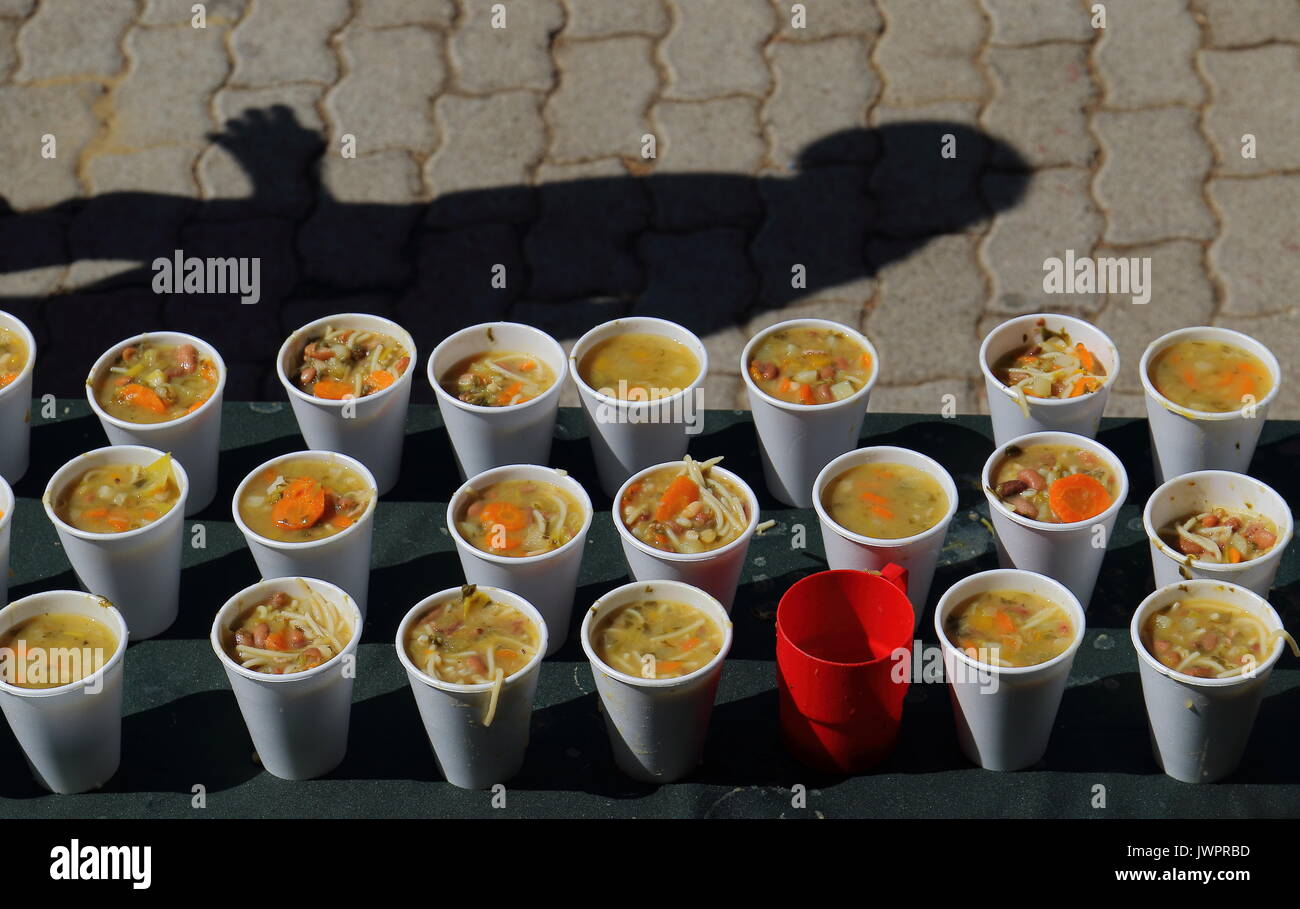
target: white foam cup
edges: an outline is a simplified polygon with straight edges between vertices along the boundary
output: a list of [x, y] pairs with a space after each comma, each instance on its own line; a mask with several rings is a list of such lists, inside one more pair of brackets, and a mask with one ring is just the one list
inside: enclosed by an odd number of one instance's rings
[[[943, 652], [945, 672], [951, 694], [959, 744], [968, 758], [983, 768], [998, 771], [1014, 771], [1037, 764], [1046, 751], [1067, 680], [1085, 629], [1085, 615], [1079, 601], [1063, 584], [1041, 575], [1016, 569], [997, 569], [973, 574], [950, 587], [936, 606], [935, 630]], [[947, 636], [944, 625], [954, 608], [975, 595], [994, 590], [1010, 590], [1037, 595], [1065, 609], [1074, 627], [1074, 638], [1064, 651], [1046, 662], [1026, 667], [1005, 667], [979, 661], [955, 647]]]
[[16, 502], [12, 490], [2, 477], [0, 477], [0, 607], [8, 603], [9, 565], [10, 542], [14, 511]]
[[81, 530], [62, 520], [54, 508], [66, 486], [91, 468], [115, 464], [148, 465], [164, 455], [162, 451], [139, 445], [108, 446], [81, 455], [64, 464], [50, 479], [41, 501], [83, 589], [116, 603], [123, 615], [134, 641], [157, 636], [172, 624], [178, 613], [185, 508], [189, 486], [188, 473], [179, 461], [172, 459], [173, 476], [180, 495], [175, 505], [158, 519], [142, 527], [118, 533], [98, 533]]
[[27, 350], [27, 358], [17, 378], [0, 390], [0, 478], [12, 484], [17, 483], [25, 473], [29, 463], [30, 441], [30, 421], [33, 373], [37, 351], [34, 336], [23, 322], [11, 314], [0, 311], [0, 328], [10, 329], [21, 338]]
[[[1014, 438], [996, 448], [984, 465], [981, 481], [989, 507], [1000, 565], [1005, 568], [1013, 567], [1046, 575], [1064, 584], [1086, 609], [1091, 597], [1119, 511], [1128, 494], [1128, 478], [1122, 462], [1107, 448], [1094, 440], [1075, 434], [1054, 431], [1034, 433]], [[1092, 452], [1115, 474], [1118, 490], [1111, 505], [1100, 514], [1082, 521], [1067, 523], [1040, 522], [1012, 512], [1002, 505], [991, 486], [994, 471], [1011, 446], [1027, 447], [1034, 444], [1063, 444]]]
[[[346, 752], [357, 650], [363, 617], [350, 595], [335, 585], [319, 579], [295, 577], [264, 580], [247, 587], [228, 600], [217, 613], [211, 629], [210, 642], [225, 671], [246, 724], [260, 763], [273, 775], [287, 780], [304, 780], [319, 777], [339, 766]], [[296, 597], [304, 596], [303, 585], [337, 608], [350, 627], [350, 639], [340, 652], [316, 667], [299, 672], [276, 674], [247, 669], [229, 655], [226, 648], [233, 640], [234, 626], [244, 612], [276, 593], [283, 592]]]
[[1141, 630], [1150, 614], [1181, 599], [1214, 599], [1246, 610], [1259, 619], [1269, 631], [1283, 628], [1279, 615], [1263, 598], [1242, 587], [1216, 580], [1195, 579], [1161, 587], [1148, 596], [1135, 611], [1130, 624], [1130, 637], [1138, 659], [1140, 677], [1155, 759], [1167, 775], [1186, 783], [1214, 782], [1234, 772], [1245, 750], [1270, 675], [1285, 646], [1280, 637], [1252, 673], [1225, 678], [1199, 678], [1175, 671], [1161, 664], [1141, 641]]
[[[468, 583], [511, 590], [532, 604], [543, 617], [548, 628], [549, 656], [561, 647], [567, 638], [580, 568], [593, 513], [590, 500], [582, 485], [561, 470], [533, 465], [509, 465], [485, 471], [461, 486], [452, 497], [447, 510], [447, 526], [456, 545], [464, 575]], [[554, 550], [533, 556], [511, 557], [487, 552], [473, 546], [463, 537], [456, 524], [456, 516], [464, 511], [471, 493], [485, 489], [491, 484], [509, 480], [531, 480], [553, 484], [569, 493], [583, 509], [584, 517], [580, 530], [572, 539]]]
[[[672, 782], [691, 772], [701, 760], [718, 685], [733, 638], [733, 626], [722, 604], [703, 590], [678, 581], [635, 581], [610, 591], [595, 602], [584, 616], [580, 636], [596, 683], [615, 760], [621, 771], [637, 780], [656, 783]], [[647, 599], [669, 600], [698, 608], [716, 622], [724, 635], [721, 649], [709, 663], [693, 672], [675, 678], [651, 679], [629, 675], [607, 665], [596, 653], [591, 638], [602, 616], [620, 606]]]
[[[819, 474], [813, 487], [813, 503], [819, 519], [829, 569], [853, 569], [879, 572], [889, 563], [897, 564], [909, 573], [907, 594], [915, 613], [914, 629], [919, 626], [947, 530], [958, 504], [957, 489], [951, 475], [933, 459], [912, 450], [893, 446], [875, 446], [853, 450], [832, 460]], [[942, 518], [931, 528], [907, 537], [892, 539], [873, 538], [850, 531], [832, 519], [824, 504], [823, 498], [826, 488], [845, 471], [863, 463], [899, 463], [919, 469], [934, 478], [942, 488], [948, 500], [948, 506]]]
[[[45, 613], [69, 613], [90, 617], [106, 625], [118, 642], [111, 654], [91, 655], [89, 665], [99, 667], [76, 682], [45, 689], [22, 688], [0, 678], [0, 705], [38, 784], [58, 794], [85, 792], [103, 786], [116, 772], [120, 763], [121, 746], [123, 661], [129, 634], [121, 613], [102, 597], [78, 591], [49, 591], [25, 597], [0, 610], [0, 636], [15, 625]], [[69, 659], [78, 659], [86, 666], [85, 657], [68, 654]]]
[[[436, 394], [441, 415], [449, 435], [462, 479], [475, 476], [494, 467], [516, 464], [544, 464], [548, 462], [560, 397], [567, 379], [567, 364], [563, 349], [553, 338], [532, 326], [507, 322], [492, 322], [468, 327], [449, 336], [434, 349], [428, 363], [428, 379]], [[529, 354], [547, 366], [555, 377], [554, 383], [535, 398], [518, 404], [503, 406], [482, 406], [464, 402], [443, 388], [440, 380], [455, 365], [470, 356], [492, 350]]]
[[[334, 451], [300, 451], [279, 456], [260, 465], [247, 475], [236, 490], [232, 504], [233, 519], [244, 537], [260, 573], [264, 579], [284, 577], [303, 577], [318, 578], [345, 590], [355, 602], [363, 620], [366, 616], [375, 513], [378, 495], [375, 478], [362, 462]], [[314, 459], [332, 462], [354, 470], [365, 480], [369, 500], [365, 509], [352, 525], [330, 536], [310, 541], [284, 542], [260, 535], [248, 526], [240, 513], [239, 503], [248, 489], [265, 472], [287, 460]]]
[[[1226, 471], [1207, 470], [1181, 475], [1164, 483], [1149, 498], [1143, 511], [1143, 525], [1149, 541], [1155, 584], [1159, 587], [1194, 578], [1217, 580], [1247, 588], [1265, 598], [1275, 578], [1284, 552], [1293, 537], [1294, 525], [1292, 514], [1284, 498], [1267, 485], [1249, 476]], [[1270, 550], [1257, 558], [1235, 563], [1216, 563], [1196, 559], [1167, 544], [1158, 533], [1176, 520], [1216, 508], [1269, 518], [1276, 525], [1278, 539]]]
[[533, 705], [542, 659], [548, 648], [546, 620], [525, 598], [502, 588], [478, 587], [495, 601], [518, 609], [536, 624], [540, 638], [539, 650], [524, 667], [503, 681], [492, 723], [483, 725], [490, 702], [493, 683], [461, 684], [442, 681], [425, 673], [412, 662], [406, 650], [406, 636], [410, 627], [433, 607], [461, 596], [461, 587], [445, 589], [417, 603], [399, 623], [396, 640], [397, 655], [406, 672], [439, 768], [449, 783], [464, 789], [485, 789], [512, 778], [522, 767], [528, 743]]
[[[301, 433], [310, 449], [340, 452], [361, 462], [373, 473], [380, 496], [386, 493], [397, 483], [405, 435], [406, 419], [413, 378], [417, 365], [417, 352], [412, 336], [395, 322], [378, 316], [358, 313], [346, 313], [324, 317], [299, 328], [286, 339], [277, 356], [277, 374], [288, 395]], [[303, 348], [325, 330], [327, 326], [381, 332], [398, 340], [411, 358], [407, 368], [388, 388], [363, 397], [333, 400], [316, 397], [299, 388], [296, 378]]]
[[[699, 338], [680, 325], [654, 317], [627, 317], [604, 323], [593, 328], [578, 340], [570, 353], [569, 368], [582, 406], [602, 490], [611, 496], [629, 476], [651, 465], [682, 458], [688, 447], [690, 437], [703, 429], [703, 387], [708, 371], [708, 353]], [[699, 373], [688, 386], [674, 394], [650, 401], [623, 400], [590, 387], [580, 375], [579, 365], [586, 354], [595, 344], [624, 333], [643, 333], [668, 337], [687, 347], [699, 362]]]

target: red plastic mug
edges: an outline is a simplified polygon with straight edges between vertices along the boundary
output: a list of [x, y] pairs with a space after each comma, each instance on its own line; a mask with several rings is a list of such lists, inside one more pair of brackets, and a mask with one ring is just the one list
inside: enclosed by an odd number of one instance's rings
[[781, 734], [787, 749], [799, 760], [821, 771], [849, 775], [867, 770], [888, 756], [896, 743], [909, 676], [896, 682], [894, 652], [899, 648], [911, 649], [914, 622], [914, 610], [906, 595], [907, 570], [891, 563], [878, 574], [854, 570], [830, 570], [811, 575], [793, 584], [778, 603], [776, 622], [776, 654]]

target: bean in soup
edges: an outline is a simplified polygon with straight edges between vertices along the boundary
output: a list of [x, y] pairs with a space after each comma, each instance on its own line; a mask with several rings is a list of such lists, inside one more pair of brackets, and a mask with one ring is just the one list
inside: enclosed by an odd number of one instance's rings
[[591, 641], [597, 656], [607, 665], [620, 672], [637, 677], [653, 679], [675, 678], [694, 672], [710, 663], [721, 650], [724, 639], [723, 631], [711, 617], [696, 607], [677, 602], [648, 599], [618, 606], [603, 616], [593, 631]]
[[403, 375], [410, 364], [410, 354], [397, 339], [378, 331], [327, 326], [321, 334], [306, 344], [299, 358], [295, 375], [298, 386], [304, 391], [316, 397], [332, 400], [363, 397], [380, 392], [391, 386]]
[[945, 618], [944, 629], [949, 641], [973, 659], [995, 666], [1024, 667], [1041, 664], [1058, 656], [1070, 646], [1075, 636], [1074, 624], [1065, 608], [1045, 598], [1025, 591], [1007, 590], [985, 591], [963, 601]]
[[197, 410], [213, 396], [218, 383], [218, 373], [214, 360], [200, 355], [194, 345], [186, 343], [174, 345], [155, 343], [146, 339], [124, 347], [98, 381], [95, 391], [97, 403], [110, 415], [132, 423], [151, 424], [171, 421]]
[[1118, 491], [1118, 481], [1113, 471], [1094, 452], [1064, 444], [1035, 444], [1024, 447], [1008, 446], [1001, 462], [992, 474], [995, 496], [1007, 510], [1031, 519], [1048, 523], [1071, 523], [1095, 517], [1111, 506]]
[[1172, 344], [1153, 356], [1149, 368], [1150, 380], [1160, 394], [1177, 405], [1202, 412], [1226, 412], [1239, 409], [1251, 401], [1259, 401], [1272, 390], [1273, 380], [1268, 368], [1260, 358], [1237, 346], [1217, 341], [1185, 340]]
[[554, 385], [556, 378], [554, 373], [544, 361], [530, 354], [496, 350], [476, 354], [459, 361], [444, 373], [440, 383], [445, 391], [463, 402], [477, 406], [504, 407], [527, 402], [535, 398]]
[[656, 469], [629, 485], [619, 504], [619, 512], [626, 527], [638, 540], [657, 549], [674, 553], [698, 553], [713, 550], [731, 543], [742, 535], [752, 519], [745, 493], [712, 470], [721, 457], [698, 463], [687, 455], [681, 464]]
[[568, 491], [555, 484], [531, 479], [511, 479], [494, 483], [469, 494], [467, 503], [456, 523], [456, 529], [465, 540], [480, 551], [511, 557], [526, 557], [550, 552], [568, 543], [581, 529], [587, 516], [583, 507]]
[[310, 458], [293, 458], [273, 464], [247, 485], [239, 503], [240, 517], [249, 528], [259, 535], [272, 540], [291, 543], [318, 540], [338, 534], [355, 524], [365, 512], [374, 494], [361, 474], [346, 465], [330, 460]]
[[54, 511], [64, 522], [80, 530], [92, 533], [121, 533], [141, 528], [156, 521], [171, 510], [179, 500], [179, 488], [174, 476], [170, 455], [165, 455], [148, 465], [126, 464], [109, 464], [88, 469], [63, 487], [54, 504]]
[[77, 682], [102, 668], [116, 650], [119, 640], [107, 625], [88, 616], [74, 613], [45, 613], [20, 622], [0, 636], [0, 677], [9, 684], [28, 689], [47, 689]]
[[643, 332], [624, 332], [595, 343], [578, 363], [578, 374], [587, 385], [600, 393], [623, 400], [652, 400], [673, 395], [688, 387], [700, 375], [700, 362], [693, 352], [685, 345], [671, 337]]
[[770, 332], [755, 347], [748, 367], [750, 377], [760, 390], [785, 402], [805, 405], [824, 404], [850, 397], [868, 382], [874, 370], [873, 358], [864, 346], [845, 332], [812, 326], [795, 326]]
[[870, 462], [852, 466], [837, 476], [824, 488], [822, 505], [836, 523], [854, 533], [877, 539], [898, 539], [915, 535], [931, 528], [943, 518], [949, 506], [948, 497], [939, 482], [927, 472], [907, 464]]

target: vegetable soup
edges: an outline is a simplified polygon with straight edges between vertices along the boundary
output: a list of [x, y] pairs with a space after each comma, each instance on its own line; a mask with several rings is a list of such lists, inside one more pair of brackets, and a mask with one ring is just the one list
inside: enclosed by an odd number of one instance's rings
[[1272, 390], [1273, 380], [1268, 368], [1260, 358], [1234, 345], [1216, 341], [1187, 340], [1174, 343], [1157, 353], [1150, 361], [1149, 377], [1156, 390], [1163, 396], [1177, 405], [1203, 412], [1226, 412], [1238, 409], [1251, 400], [1260, 401]]
[[90, 468], [65, 485], [54, 504], [54, 511], [61, 520], [77, 529], [92, 533], [118, 533], [130, 531], [149, 525], [170, 511], [178, 501], [180, 493], [174, 474], [170, 455], [164, 455], [149, 465], [111, 464]]
[[1009, 511], [1031, 519], [1048, 523], [1071, 523], [1095, 517], [1111, 506], [1119, 488], [1117, 477], [1099, 456], [1088, 450], [1064, 444], [1035, 444], [1024, 447], [1008, 446], [1003, 459], [993, 473], [994, 494]]
[[1198, 598], [1175, 602], [1151, 613], [1143, 625], [1140, 637], [1148, 652], [1169, 669], [1198, 678], [1223, 678], [1238, 675], [1267, 658], [1280, 634], [1268, 630], [1261, 620], [1245, 609], [1210, 599]]
[[409, 353], [398, 340], [386, 334], [366, 329], [342, 328], [327, 326], [321, 335], [313, 339], [303, 348], [295, 373], [297, 384], [304, 391], [319, 398], [339, 400], [349, 397], [362, 397], [380, 392], [394, 384], [410, 365]]
[[1082, 343], [1073, 341], [1067, 331], [1048, 328], [1045, 320], [1040, 319], [1030, 332], [1024, 344], [999, 358], [991, 367], [995, 378], [1021, 395], [1043, 398], [1073, 398], [1092, 393], [1100, 389], [1106, 380], [1106, 370], [1095, 354]]
[[289, 674], [315, 668], [342, 652], [354, 635], [349, 620], [338, 607], [301, 582], [301, 591], [296, 595], [281, 591], [265, 596], [260, 602], [244, 611], [226, 633], [225, 648], [230, 657], [246, 669], [269, 674]]
[[335, 461], [315, 458], [292, 458], [274, 464], [248, 483], [239, 501], [240, 517], [254, 533], [272, 540], [291, 543], [318, 540], [340, 533], [355, 524], [366, 511], [373, 494], [366, 480], [356, 470]]
[[69, 684], [85, 678], [104, 666], [116, 651], [118, 640], [112, 629], [104, 623], [85, 615], [74, 613], [45, 613], [20, 622], [0, 637], [0, 678], [10, 684], [27, 689], [46, 689]]
[[1166, 544], [1201, 562], [1220, 563], [1239, 563], [1257, 558], [1271, 551], [1279, 537], [1278, 528], [1271, 519], [1251, 512], [1234, 512], [1219, 506], [1209, 510], [1181, 516], [1160, 530], [1159, 534]]
[[617, 606], [603, 616], [592, 632], [591, 642], [596, 655], [609, 667], [631, 676], [653, 679], [675, 678], [694, 672], [711, 662], [721, 650], [724, 640], [723, 631], [711, 617], [696, 607], [672, 601], [644, 600]]
[[912, 536], [935, 526], [946, 514], [949, 504], [948, 497], [940, 483], [928, 473], [914, 466], [898, 463], [881, 463], [869, 462], [850, 467], [828, 483], [822, 494], [822, 505], [836, 523], [854, 533], [877, 539], [896, 539]]
[[1068, 612], [1061, 606], [1043, 597], [1026, 592], [1011, 590], [992, 590], [975, 595], [958, 604], [945, 619], [944, 630], [949, 641], [973, 659], [992, 665], [1008, 667], [1027, 667], [1047, 662], [1064, 652], [1074, 640], [1075, 628]]
[[145, 340], [123, 347], [95, 387], [96, 400], [108, 414], [124, 421], [146, 424], [172, 421], [196, 410], [212, 397], [218, 384], [218, 370], [213, 360], [200, 355], [194, 345], [186, 343], [175, 345], [161, 344]]
[[28, 354], [24, 340], [18, 333], [8, 328], [0, 326], [0, 389], [4, 388], [17, 379], [27, 362]]
[[686, 345], [670, 337], [642, 332], [624, 332], [595, 343], [578, 363], [578, 373], [587, 385], [600, 393], [623, 400], [652, 400], [673, 395], [686, 388], [699, 377], [701, 367], [699, 359]]
[[794, 326], [769, 332], [755, 347], [748, 367], [750, 376], [758, 388], [767, 394], [785, 402], [808, 405], [829, 403], [850, 397], [867, 384], [873, 373], [874, 365], [869, 351], [848, 333], [814, 326]]
[[445, 391], [463, 402], [479, 406], [502, 407], [526, 402], [535, 398], [555, 384], [556, 376], [549, 366], [539, 358], [530, 354], [496, 350], [476, 354], [459, 361], [444, 373], [440, 384]]
[[531, 479], [513, 479], [497, 482], [469, 494], [467, 503], [456, 523], [456, 529], [465, 540], [479, 550], [498, 555], [517, 557], [538, 555], [557, 549], [570, 541], [581, 530], [586, 518], [584, 507], [567, 491], [555, 484]]
[[673, 553], [698, 553], [717, 549], [739, 539], [751, 521], [747, 495], [740, 489], [711, 470], [722, 458], [715, 458], [699, 463], [687, 455], [680, 465], [667, 466], [651, 472], [629, 485], [618, 506], [625, 527], [640, 541], [657, 549]]

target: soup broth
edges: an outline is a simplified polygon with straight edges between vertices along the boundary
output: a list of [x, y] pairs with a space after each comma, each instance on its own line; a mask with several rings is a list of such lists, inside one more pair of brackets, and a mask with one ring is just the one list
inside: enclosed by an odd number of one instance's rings
[[909, 465], [896, 463], [863, 463], [847, 469], [832, 480], [823, 491], [823, 506], [835, 522], [852, 532], [877, 539], [898, 539], [915, 535], [931, 528], [943, 518], [949, 506], [948, 497], [939, 482], [927, 472]]
[[611, 668], [636, 677], [656, 679], [675, 678], [694, 672], [710, 663], [721, 650], [724, 639], [723, 631], [714, 620], [698, 608], [677, 602], [658, 600], [643, 600], [616, 607], [603, 616], [592, 633], [592, 645], [598, 657]]
[[445, 372], [441, 381], [443, 389], [463, 402], [479, 406], [502, 407], [523, 403], [532, 400], [554, 385], [556, 378], [554, 373], [544, 361], [530, 354], [497, 350], [479, 353], [462, 360]]
[[995, 590], [978, 594], [960, 603], [946, 618], [944, 628], [949, 641], [973, 659], [995, 666], [1023, 667], [1041, 664], [1063, 653], [1074, 640], [1075, 630], [1068, 612], [1062, 607], [1040, 596], [1016, 590]]
[[608, 396], [625, 400], [650, 400], [670, 396], [688, 387], [700, 375], [700, 362], [693, 352], [682, 343], [670, 337], [642, 332], [627, 332], [596, 342], [578, 363], [578, 374], [589, 387]]
[[1004, 458], [993, 474], [994, 493], [1006, 509], [1030, 519], [1050, 523], [1071, 523], [1095, 517], [1111, 506], [1118, 491], [1119, 483], [1113, 471], [1094, 452], [1068, 445], [1054, 444], [1035, 444], [1023, 448], [1012, 446], [1007, 448]]
[[1044, 398], [1072, 398], [1090, 394], [1100, 389], [1106, 380], [1106, 370], [1095, 354], [1080, 342], [1073, 341], [1067, 331], [1048, 328], [1045, 321], [1040, 319], [1031, 331], [1024, 344], [999, 358], [992, 368], [995, 377], [1005, 385], [1026, 396]]
[[54, 505], [55, 512], [62, 521], [82, 531], [105, 534], [131, 531], [154, 523], [174, 507], [180, 495], [172, 467], [170, 455], [165, 455], [146, 466], [127, 464], [110, 464], [88, 469], [64, 487]]
[[230, 657], [245, 668], [268, 674], [287, 674], [301, 672], [321, 665], [341, 653], [352, 638], [353, 631], [347, 618], [339, 608], [302, 582], [299, 594], [277, 592], [269, 595], [243, 613], [227, 632], [226, 650]]
[[166, 345], [144, 340], [123, 348], [100, 379], [95, 391], [97, 403], [110, 415], [129, 422], [147, 424], [172, 421], [196, 410], [213, 397], [218, 383], [218, 372], [213, 359], [201, 356], [193, 344]]
[[310, 458], [295, 458], [282, 461], [266, 469], [246, 487], [239, 504], [241, 518], [249, 528], [260, 536], [281, 542], [306, 542], [332, 536], [349, 528], [363, 516], [373, 496], [367, 482], [357, 471], [334, 461]]
[[1166, 544], [1198, 561], [1220, 564], [1230, 564], [1253, 560], [1271, 551], [1278, 541], [1278, 529], [1275, 523], [1267, 517], [1252, 512], [1235, 512], [1219, 507], [1182, 516], [1160, 530], [1160, 535]]
[[1259, 401], [1272, 390], [1273, 380], [1268, 368], [1260, 358], [1236, 346], [1216, 341], [1187, 340], [1174, 343], [1152, 357], [1149, 369], [1151, 382], [1160, 394], [1177, 405], [1202, 412], [1226, 412], [1239, 409], [1251, 401]]
[[17, 379], [26, 365], [28, 357], [25, 343], [19, 334], [10, 329], [0, 326], [0, 389], [4, 388]]
[[48, 689], [77, 682], [103, 667], [117, 650], [118, 638], [106, 624], [84, 615], [72, 613], [45, 613], [20, 622], [0, 637], [0, 678], [15, 686], [31, 689]]
[[466, 585], [459, 597], [435, 606], [411, 625], [407, 638], [407, 652], [413, 663], [431, 677], [454, 684], [481, 684], [508, 678], [523, 669], [532, 660], [540, 645], [540, 635], [533, 621], [518, 608], [496, 601], [473, 585]]
[[472, 493], [457, 523], [456, 529], [466, 541], [479, 550], [503, 556], [522, 557], [541, 554], [555, 550], [572, 540], [581, 529], [586, 519], [585, 509], [571, 494], [556, 484], [529, 479], [512, 479], [495, 483]]
[[698, 553], [717, 549], [734, 541], [743, 534], [751, 519], [747, 497], [744, 492], [719, 476], [712, 469], [722, 458], [698, 462], [686, 456], [681, 464], [662, 468], [629, 485], [618, 506], [625, 526], [637, 539], [657, 549], [675, 553]]
[[301, 352], [294, 377], [302, 390], [319, 398], [339, 400], [349, 397], [363, 397], [380, 392], [391, 386], [403, 375], [410, 364], [410, 354], [397, 339], [378, 331], [327, 326], [321, 335], [311, 340]]
[[1271, 651], [1278, 635], [1269, 631], [1261, 621], [1245, 609], [1209, 599], [1195, 598], [1173, 603], [1152, 613], [1144, 623], [1140, 637], [1147, 650], [1168, 669], [1199, 678], [1223, 678], [1237, 675], [1263, 661]]
[[770, 332], [755, 347], [748, 368], [751, 379], [764, 393], [789, 403], [812, 405], [828, 403], [850, 397], [870, 380], [874, 367], [871, 356], [865, 347], [847, 333], [813, 326], [795, 326]]

